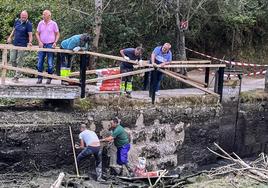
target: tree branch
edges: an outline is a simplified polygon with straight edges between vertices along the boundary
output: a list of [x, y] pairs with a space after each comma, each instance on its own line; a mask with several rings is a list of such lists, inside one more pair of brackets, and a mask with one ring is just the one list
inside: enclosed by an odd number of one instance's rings
[[93, 16], [90, 14], [85, 12], [74, 8], [69, 8], [72, 10], [80, 13], [88, 16]]

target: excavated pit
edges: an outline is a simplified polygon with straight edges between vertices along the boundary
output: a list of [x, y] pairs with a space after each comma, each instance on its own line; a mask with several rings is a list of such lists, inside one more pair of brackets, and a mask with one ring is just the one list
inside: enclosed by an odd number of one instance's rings
[[[132, 146], [130, 154], [131, 164], [137, 164], [137, 156], [143, 156], [147, 158], [147, 170], [164, 169], [171, 169], [178, 173], [189, 172], [195, 172], [199, 166], [211, 164], [217, 160], [216, 156], [208, 151], [207, 147], [214, 149], [213, 142], [219, 143], [227, 151], [235, 151], [242, 157], [254, 156], [262, 152], [268, 152], [268, 140], [267, 136], [268, 128], [268, 97], [265, 93], [260, 96], [247, 94], [242, 95], [237, 122], [234, 107], [234, 101], [228, 101], [220, 105], [216, 99], [206, 96], [183, 99], [172, 99], [166, 100], [154, 106], [149, 104], [123, 98], [109, 97], [104, 100], [99, 98], [76, 101], [73, 111], [59, 108], [27, 107], [14, 107], [8, 108], [2, 107], [0, 113], [0, 170], [1, 174], [20, 172], [42, 172], [54, 169], [64, 169], [69, 172], [73, 172], [73, 156], [68, 126], [72, 127], [74, 137], [76, 142], [78, 141], [79, 125], [85, 123], [100, 135], [107, 129], [109, 120], [115, 116], [121, 117], [123, 124], [132, 135]], [[115, 164], [115, 158], [111, 156], [111, 160], [104, 158], [105, 165]], [[87, 168], [83, 168], [83, 172], [87, 172]]]

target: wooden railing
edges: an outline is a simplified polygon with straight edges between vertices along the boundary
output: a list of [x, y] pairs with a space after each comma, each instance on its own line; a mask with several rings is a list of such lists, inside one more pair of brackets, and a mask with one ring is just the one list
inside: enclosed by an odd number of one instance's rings
[[[140, 64], [136, 61], [129, 60], [128, 62], [134, 65], [135, 69], [139, 68], [139, 70], [135, 70], [130, 72], [105, 77], [86, 80], [86, 74], [93, 74], [97, 72], [97, 70], [86, 70], [87, 64], [86, 60], [86, 56], [95, 56], [101, 58], [105, 58], [117, 61], [126, 61], [123, 57], [116, 56], [87, 51], [74, 52], [70, 50], [65, 50], [57, 48], [56, 49], [40, 48], [38, 46], [26, 47], [21, 47], [5, 44], [0, 44], [0, 48], [2, 51], [2, 64], [0, 65], [0, 69], [2, 69], [1, 84], [4, 85], [5, 83], [6, 74], [7, 70], [11, 70], [18, 71], [28, 74], [32, 74], [45, 77], [79, 84], [81, 88], [81, 97], [84, 98], [85, 96], [85, 88], [86, 84], [95, 82], [99, 81], [125, 77], [126, 76], [135, 75], [147, 72], [151, 72], [160, 71], [169, 76], [203, 91], [206, 93], [211, 94], [217, 96], [222, 94], [223, 84], [224, 68], [227, 66], [224, 64], [211, 64], [211, 61], [197, 60], [199, 61], [172, 61], [171, 65], [166, 65], [162, 67], [153, 67], [152, 63], [150, 65], [148, 60], [145, 60]], [[28, 68], [24, 68], [14, 67], [8, 64], [7, 57], [9, 49], [10, 50], [37, 51], [35, 52], [41, 51], [59, 53], [75, 54], [80, 55], [80, 71], [78, 72], [71, 73], [71, 77], [79, 76], [80, 80], [73, 78], [62, 77], [58, 75], [53, 75], [45, 73], [41, 73], [36, 70]], [[179, 74], [169, 70], [164, 70], [171, 68], [205, 68], [206, 71], [205, 76], [205, 81], [204, 83], [185, 76]], [[218, 77], [216, 85], [214, 92], [208, 89], [209, 79], [209, 72], [210, 68], [218, 68]], [[153, 104], [155, 99], [155, 86], [151, 83], [150, 95], [152, 98]], [[57, 59], [58, 65], [60, 62], [59, 55]]]

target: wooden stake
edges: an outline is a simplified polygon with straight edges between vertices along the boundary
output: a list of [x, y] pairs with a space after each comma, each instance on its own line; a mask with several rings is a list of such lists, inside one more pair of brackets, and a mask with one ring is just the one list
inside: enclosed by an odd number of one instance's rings
[[61, 186], [61, 184], [65, 175], [63, 172], [61, 172], [58, 177], [56, 181], [52, 184], [50, 188], [60, 188]]
[[93, 79], [87, 80], [86, 83], [92, 83], [100, 81], [115, 79], [124, 77], [129, 76], [130, 76], [143, 73], [152, 71], [153, 70], [155, 69], [153, 68], [146, 68], [148, 69], [143, 69], [135, 71], [133, 71], [125, 73], [114, 75], [103, 77], [101, 77]]
[[159, 71], [164, 73], [180, 81], [192, 86], [205, 92], [206, 93], [211, 94], [218, 97], [219, 96], [218, 94], [211, 91], [196, 84], [188, 80], [186, 80], [180, 77], [173, 74], [174, 73], [169, 73], [172, 71], [168, 72], [170, 71], [164, 71], [166, 70], [159, 69]]
[[[2, 53], [2, 65], [5, 66], [7, 65], [7, 57], [8, 53], [7, 49], [4, 49]], [[1, 84], [4, 85], [5, 85], [5, 79], [7, 71], [7, 69], [5, 68], [2, 69]]]
[[77, 83], [79, 84], [80, 82], [76, 79], [72, 79], [65, 77], [63, 77], [46, 73], [41, 73], [35, 70], [28, 68], [23, 68], [15, 67], [7, 65], [1, 65], [0, 68], [5, 69], [11, 70], [18, 71], [28, 74], [32, 74], [42, 76], [49, 78], [55, 79], [57, 80], [61, 80], [69, 82]]
[[72, 145], [73, 153], [75, 164], [76, 172], [78, 178], [79, 176], [79, 171], [77, 162], [75, 149], [73, 137], [72, 132], [71, 126], [69, 126], [69, 128], [71, 140]]

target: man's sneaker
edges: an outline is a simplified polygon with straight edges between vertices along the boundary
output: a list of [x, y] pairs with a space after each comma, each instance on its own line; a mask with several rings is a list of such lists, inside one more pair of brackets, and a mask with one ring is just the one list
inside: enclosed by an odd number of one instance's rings
[[100, 177], [98, 177], [97, 180], [99, 182], [105, 182], [105, 180]]
[[19, 83], [19, 78], [15, 77], [11, 79], [13, 80], [12, 81], [15, 83]]
[[155, 92], [156, 97], [157, 96], [160, 96], [160, 93], [159, 92]]
[[42, 79], [40, 78], [39, 77], [36, 83], [37, 84], [42, 84]]
[[46, 82], [46, 84], [51, 84], [51, 80], [53, 79], [49, 78], [48, 78]]
[[61, 83], [61, 85], [65, 85], [65, 86], [69, 85], [69, 82], [65, 81], [62, 80]]
[[126, 92], [126, 96], [127, 98], [131, 98], [131, 93], [130, 92]]
[[129, 172], [128, 176], [131, 177], [135, 177], [135, 174], [133, 172]]

